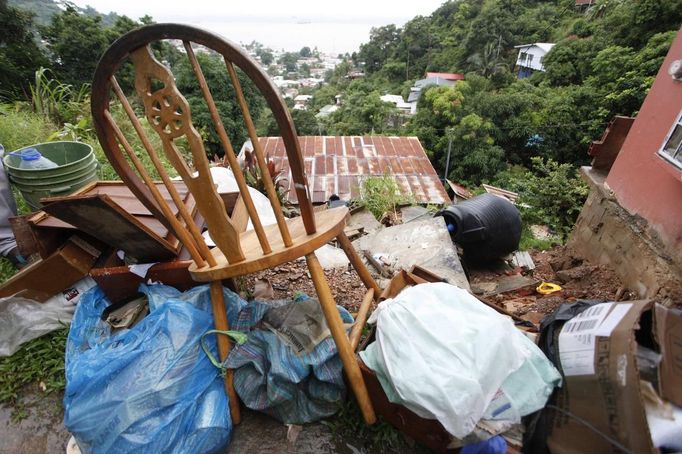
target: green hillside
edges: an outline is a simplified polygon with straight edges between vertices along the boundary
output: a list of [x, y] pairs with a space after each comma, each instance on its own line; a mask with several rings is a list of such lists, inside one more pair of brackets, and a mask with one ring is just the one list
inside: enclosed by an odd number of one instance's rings
[[[503, 178], [510, 165], [530, 166], [533, 156], [577, 165], [587, 162], [586, 150], [590, 141], [598, 137], [614, 114], [635, 115], [682, 21], [682, 0], [600, 0], [588, 10], [576, 9], [574, 0], [535, 1], [531, 0], [462, 0], [446, 2], [429, 16], [417, 16], [401, 27], [390, 25], [373, 29], [369, 40], [330, 76], [331, 85], [316, 91], [315, 106], [328, 105], [339, 92], [347, 102], [324, 122], [328, 134], [350, 134], [377, 133], [418, 135], [439, 173], [443, 173], [449, 144], [453, 152], [448, 177], [471, 185]], [[432, 87], [421, 94], [418, 113], [401, 126], [386, 120], [396, 113], [389, 104], [378, 102], [378, 96], [389, 93], [407, 96], [414, 81], [423, 78], [425, 71], [461, 72], [466, 74], [466, 80], [451, 87]], [[518, 52], [513, 46], [535, 42], [557, 43], [544, 60], [546, 72], [537, 72], [530, 78], [518, 80], [513, 70]], [[366, 77], [352, 81], [346, 76], [358, 68], [365, 71]]]
[[[34, 14], [34, 20], [37, 25], [49, 25], [53, 16], [65, 8], [58, 6], [64, 2], [56, 2], [53, 0], [6, 0], [9, 6], [20, 8]], [[119, 16], [114, 12], [107, 14], [102, 14], [93, 8], [89, 6], [85, 8], [75, 7], [76, 10], [88, 16], [97, 17], [101, 17], [102, 24], [106, 26], [113, 26]]]

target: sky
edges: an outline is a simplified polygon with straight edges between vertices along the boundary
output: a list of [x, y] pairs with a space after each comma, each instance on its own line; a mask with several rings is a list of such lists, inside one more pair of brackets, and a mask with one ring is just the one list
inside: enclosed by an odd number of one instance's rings
[[218, 33], [233, 41], [247, 43], [256, 40], [273, 49], [298, 50], [303, 46], [316, 47], [321, 51], [335, 54], [356, 51], [361, 43], [368, 41], [370, 28], [394, 23], [399, 26], [416, 15], [429, 15], [442, 4], [443, 0], [423, 0], [416, 2], [388, 0], [345, 0], [329, 2], [322, 0], [294, 0], [290, 1], [274, 0], [221, 1], [215, 0], [170, 1], [166, 0], [120, 0], [116, 2], [109, 0], [71, 0], [76, 4], [83, 7], [89, 5], [103, 13], [115, 12], [136, 19], [147, 14], [153, 17], [156, 22], [180, 22], [202, 27]]

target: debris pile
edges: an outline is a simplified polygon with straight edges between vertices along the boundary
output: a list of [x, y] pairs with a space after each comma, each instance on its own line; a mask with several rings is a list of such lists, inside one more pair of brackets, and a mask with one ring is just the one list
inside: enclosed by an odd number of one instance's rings
[[[675, 343], [666, 340], [679, 328], [680, 313], [646, 301], [635, 301], [608, 268], [575, 260], [564, 247], [473, 259], [447, 225], [447, 219], [420, 207], [402, 207], [397, 225], [383, 226], [365, 209], [355, 209], [345, 230], [383, 290], [376, 305], [338, 245], [332, 241], [317, 252], [350, 335], [376, 411], [397, 428], [420, 443], [437, 451], [488, 444], [520, 449], [545, 445], [553, 452], [623, 448], [637, 450], [679, 446], [679, 373], [670, 364], [677, 352]], [[11, 355], [20, 344], [70, 321], [76, 310], [68, 343], [65, 423], [84, 452], [132, 448], [133, 444], [175, 449], [194, 433], [204, 434], [191, 446], [203, 452], [228, 443], [232, 429], [228, 399], [220, 379], [221, 369], [233, 369], [236, 394], [248, 409], [264, 412], [285, 424], [304, 424], [332, 416], [346, 395], [340, 359], [316, 300], [314, 286], [304, 261], [297, 260], [246, 276], [233, 290], [224, 289], [235, 346], [226, 363], [219, 363], [213, 327], [208, 288], [191, 280], [187, 252], [120, 183], [92, 183], [73, 196], [44, 200], [44, 210], [15, 221], [20, 246], [27, 256], [42, 256], [0, 287], [0, 317], [2, 354]], [[168, 419], [184, 421], [179, 431], [146, 431], [145, 437], [131, 441], [136, 429], [151, 423], [153, 413], [163, 410]], [[621, 421], [605, 415], [613, 389], [622, 389], [616, 413], [638, 415]], [[142, 382], [129, 379], [142, 371], [156, 371]], [[181, 381], [163, 384], [168, 374], [183, 377]], [[145, 410], [130, 412], [137, 401], [145, 403]], [[178, 333], [183, 333], [182, 343], [167, 344]], [[369, 335], [360, 336], [369, 314]], [[587, 420], [594, 428], [584, 428], [576, 419]], [[576, 385], [590, 393], [570, 393]], [[611, 352], [607, 358], [599, 355], [602, 347]], [[589, 335], [593, 343], [578, 342]], [[92, 224], [93, 215], [104, 221]], [[191, 208], [191, 194], [184, 192]], [[47, 272], [55, 279], [41, 279]]]

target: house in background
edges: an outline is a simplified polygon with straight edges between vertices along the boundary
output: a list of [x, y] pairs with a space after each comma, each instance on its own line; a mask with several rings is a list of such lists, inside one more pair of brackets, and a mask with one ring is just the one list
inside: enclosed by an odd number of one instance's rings
[[[401, 194], [420, 204], [439, 204], [448, 203], [450, 199], [417, 137], [357, 136], [299, 136], [299, 140], [311, 199], [314, 204], [325, 203], [334, 193], [344, 200], [360, 197], [359, 190], [364, 180], [371, 176], [382, 176], [388, 171], [395, 180]], [[295, 205], [297, 201], [284, 144], [281, 137], [261, 137], [259, 140], [265, 155], [271, 157], [276, 169], [282, 169], [288, 200]], [[240, 159], [244, 157], [245, 150], [253, 147], [248, 140], [241, 148]]]
[[428, 79], [438, 78], [455, 82], [462, 80], [464, 80], [464, 74], [458, 73], [453, 73], [431, 72], [426, 72], [425, 78]]
[[636, 292], [640, 297], [655, 298], [663, 303], [682, 300], [682, 31], [678, 33], [634, 122], [624, 117], [616, 117], [600, 141], [595, 142], [590, 149], [594, 159], [591, 167], [584, 167], [581, 173], [592, 189], [582, 210], [568, 244], [574, 254], [596, 263], [610, 264], [630, 291]]
[[556, 44], [552, 43], [533, 43], [531, 44], [527, 44], [515, 46], [519, 51], [516, 63], [516, 67], [518, 68], [518, 78], [521, 79], [531, 76], [535, 71], [544, 71], [544, 59], [546, 55], [552, 48]]
[[298, 94], [294, 99], [295, 104], [293, 108], [295, 110], [307, 110], [307, 106], [308, 102], [314, 97], [312, 95], [308, 95]]
[[384, 102], [392, 104], [401, 112], [407, 114], [411, 114], [411, 104], [404, 101], [403, 97], [399, 95], [386, 94], [381, 96], [380, 99]]
[[464, 80], [464, 74], [456, 73], [445, 73], [427, 72], [424, 79], [417, 80], [411, 88], [407, 102], [411, 105], [410, 113], [413, 114], [417, 112], [417, 103], [423, 89], [428, 86], [432, 85], [443, 86], [452, 86], [458, 81]]
[[331, 115], [333, 113], [338, 110], [339, 106], [340, 105], [338, 105], [329, 104], [322, 107], [319, 112], [315, 115], [318, 119], [327, 117]]

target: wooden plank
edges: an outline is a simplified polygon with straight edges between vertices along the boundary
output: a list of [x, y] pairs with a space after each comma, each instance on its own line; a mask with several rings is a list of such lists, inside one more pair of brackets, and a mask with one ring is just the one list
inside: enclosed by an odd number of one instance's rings
[[[73, 225], [80, 230], [91, 235], [112, 246], [124, 250], [126, 254], [135, 258], [142, 262], [153, 262], [172, 259], [178, 251], [161, 236], [151, 228], [147, 226], [121, 208], [106, 195], [97, 194], [95, 195], [84, 195], [73, 197], [55, 198], [42, 209], [52, 215]], [[154, 220], [158, 226], [162, 226], [158, 220]]]
[[357, 350], [361, 338], [362, 332], [367, 320], [369, 311], [371, 304], [374, 300], [374, 289], [370, 288], [366, 293], [360, 306], [353, 327], [349, 336], [349, 340], [353, 351]]
[[391, 278], [392, 276], [390, 272], [380, 263], [375, 259], [369, 251], [365, 250], [364, 249], [363, 254], [365, 257], [379, 273], [382, 276], [386, 278]]
[[[68, 196], [45, 198], [40, 200], [46, 205], [53, 201], [80, 195], [94, 195], [101, 194], [109, 196], [120, 207], [137, 218], [151, 229], [174, 245], [178, 242], [167, 228], [161, 226], [156, 218], [152, 217], [151, 213], [122, 181], [99, 181], [87, 186], [87, 190], [78, 191]], [[29, 222], [33, 227], [44, 228], [48, 227], [75, 230], [74, 226], [42, 211], [29, 216]], [[174, 183], [186, 209], [193, 217], [196, 211], [196, 205], [193, 197], [186, 188], [182, 180]], [[171, 199], [163, 183], [157, 182], [156, 185], [159, 191], [164, 197], [173, 213], [178, 217], [178, 210], [175, 204]]]
[[42, 302], [59, 292], [67, 288], [87, 275], [101, 252], [99, 249], [79, 238], [74, 236], [61, 248], [46, 258], [28, 265], [0, 286], [0, 297], [8, 297], [14, 295], [20, 296]]

